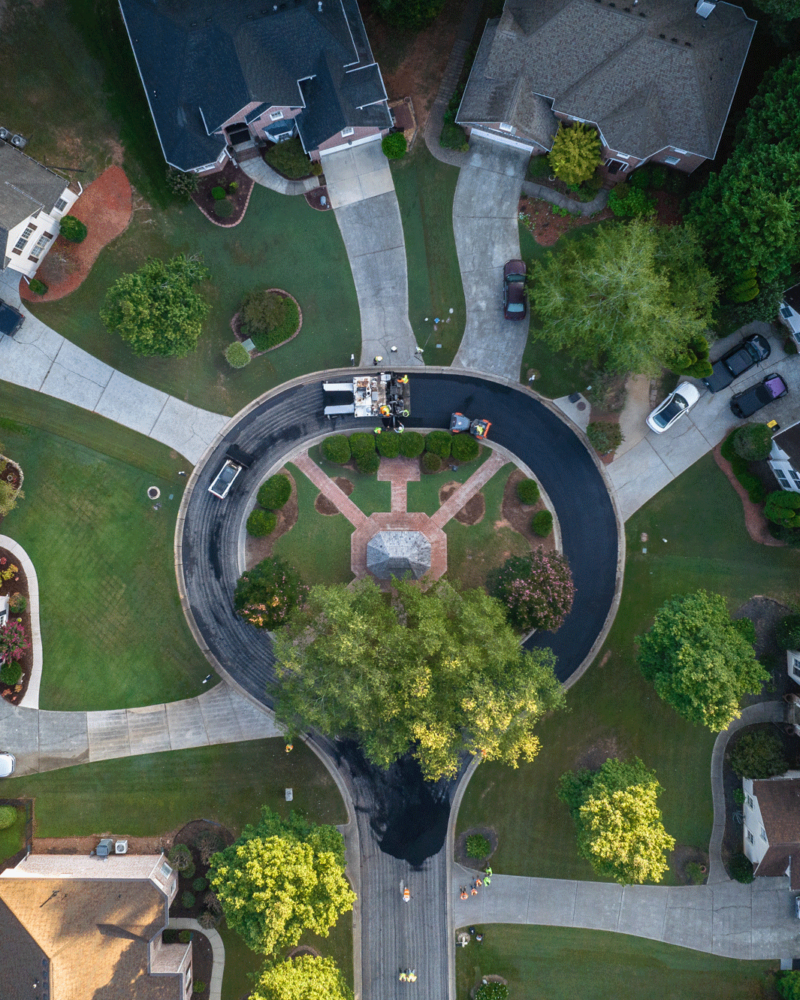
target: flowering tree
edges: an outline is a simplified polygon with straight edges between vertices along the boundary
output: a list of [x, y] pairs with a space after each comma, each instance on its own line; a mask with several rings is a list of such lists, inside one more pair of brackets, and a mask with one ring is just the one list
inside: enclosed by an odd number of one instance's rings
[[540, 548], [529, 556], [508, 558], [490, 583], [490, 592], [504, 604], [508, 620], [513, 627], [526, 632], [536, 628], [555, 632], [561, 627], [572, 606], [575, 590], [567, 560], [559, 553], [546, 553]]
[[22, 622], [12, 621], [0, 628], [0, 661], [7, 659], [20, 661], [29, 644], [25, 638]]
[[237, 584], [234, 599], [235, 608], [240, 616], [258, 628], [273, 629], [285, 624], [291, 611], [304, 601], [308, 588], [302, 582], [298, 572], [277, 556], [266, 559], [242, 575]]

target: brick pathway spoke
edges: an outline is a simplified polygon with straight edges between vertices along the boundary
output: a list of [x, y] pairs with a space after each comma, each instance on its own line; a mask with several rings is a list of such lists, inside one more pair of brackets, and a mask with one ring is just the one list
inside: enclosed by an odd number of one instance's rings
[[330, 500], [356, 529], [367, 522], [366, 516], [326, 474], [322, 472], [308, 455], [304, 454], [293, 459], [293, 464]]
[[438, 528], [443, 528], [471, 498], [476, 493], [506, 464], [506, 459], [495, 451], [490, 457], [465, 483], [461, 485], [430, 519], [432, 524]]

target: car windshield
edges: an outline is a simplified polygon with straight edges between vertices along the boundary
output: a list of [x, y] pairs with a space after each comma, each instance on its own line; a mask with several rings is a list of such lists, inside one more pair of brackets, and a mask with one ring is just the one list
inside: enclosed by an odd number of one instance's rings
[[508, 275], [506, 280], [510, 282], [515, 281], [520, 281], [518, 282], [524, 281], [526, 276], [523, 274], [519, 274], [513, 273]]
[[524, 312], [524, 306], [522, 303], [510, 302], [507, 308], [508, 312]]
[[676, 395], [663, 409], [654, 416], [654, 422], [663, 428], [680, 413], [686, 408], [686, 404], [682, 397]]

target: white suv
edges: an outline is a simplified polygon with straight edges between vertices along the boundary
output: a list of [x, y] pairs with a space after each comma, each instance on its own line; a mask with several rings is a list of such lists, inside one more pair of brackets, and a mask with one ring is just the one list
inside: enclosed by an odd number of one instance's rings
[[232, 460], [228, 459], [209, 487], [209, 492], [223, 500], [228, 494], [233, 483], [242, 470], [242, 466]]

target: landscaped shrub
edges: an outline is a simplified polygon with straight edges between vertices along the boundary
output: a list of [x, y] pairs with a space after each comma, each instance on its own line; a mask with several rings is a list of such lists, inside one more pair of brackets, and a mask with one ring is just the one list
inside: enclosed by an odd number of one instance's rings
[[449, 109], [443, 114], [443, 125], [439, 139], [439, 144], [444, 148], [464, 152], [469, 148], [467, 135], [464, 129], [454, 121], [456, 112]]
[[726, 438], [721, 447], [722, 457], [729, 461], [733, 473], [737, 480], [747, 492], [752, 503], [763, 503], [766, 497], [766, 490], [759, 478], [749, 471], [749, 463], [734, 451], [734, 441], [738, 432], [737, 428]]
[[768, 778], [785, 773], [789, 766], [784, 754], [782, 742], [777, 734], [768, 730], [759, 730], [742, 735], [730, 754], [730, 766], [737, 776], [756, 780]]
[[800, 971], [786, 971], [779, 974], [775, 984], [776, 989], [780, 996], [785, 1000], [800, 1000]]
[[200, 994], [206, 991], [207, 986], [205, 982], [199, 980], [195, 980], [193, 986], [193, 992], [196, 994]]
[[548, 176], [552, 174], [553, 172], [546, 154], [532, 156], [529, 162], [527, 172], [527, 176], [532, 179]]
[[702, 865], [697, 862], [689, 862], [686, 866], [686, 874], [691, 884], [696, 885], [702, 885], [705, 881], [707, 874]]
[[428, 433], [425, 439], [425, 447], [426, 451], [434, 454], [444, 460], [450, 457], [452, 445], [454, 439], [452, 435], [447, 432], [438, 430]]
[[220, 921], [220, 916], [215, 914], [209, 910], [203, 910], [198, 917], [198, 921], [203, 929], [214, 929]]
[[231, 194], [235, 193], [238, 189], [239, 185], [237, 181], [232, 181], [228, 186], [228, 193]]
[[196, 898], [194, 894], [188, 891], [183, 891], [181, 898], [181, 903], [184, 909], [191, 909], [195, 906]]
[[476, 438], [469, 434], [461, 434], [452, 438], [451, 451], [452, 457], [460, 463], [465, 463], [473, 461], [478, 457], [480, 450], [480, 445]]
[[189, 930], [181, 930], [178, 934], [178, 940], [182, 943], [189, 943], [192, 939], [192, 932]]
[[27, 598], [22, 594], [17, 592], [11, 595], [9, 602], [9, 610], [12, 615], [18, 615], [23, 613], [27, 607]]
[[376, 436], [374, 433], [356, 432], [350, 435], [349, 442], [352, 456], [355, 458], [361, 455], [373, 453], [376, 447]]
[[7, 805], [0, 806], [0, 830], [4, 830], [10, 828], [15, 823], [17, 816], [17, 811], [15, 807]]
[[422, 456], [421, 461], [423, 471], [427, 473], [436, 473], [440, 471], [443, 463], [441, 458], [432, 452], [425, 452]]
[[425, 439], [423, 435], [414, 431], [406, 431], [399, 436], [400, 444], [400, 453], [403, 457], [410, 458], [415, 458], [419, 456], [423, 453], [425, 446]]
[[322, 175], [324, 171], [322, 163], [319, 161], [312, 161], [310, 168], [311, 174], [318, 177]]
[[187, 845], [181, 844], [177, 844], [172, 847], [168, 854], [168, 861], [172, 868], [179, 872], [183, 872], [193, 863], [191, 852]]
[[401, 440], [403, 436], [391, 432], [387, 433], [385, 431], [377, 436], [377, 445], [380, 455], [387, 458], [395, 458], [399, 456], [401, 448]]
[[277, 524], [277, 516], [274, 512], [257, 508], [252, 511], [248, 517], [246, 526], [248, 534], [254, 537], [265, 537], [273, 532]]
[[75, 243], [80, 243], [84, 241], [87, 235], [87, 228], [85, 224], [75, 217], [71, 215], [65, 215], [60, 222], [60, 234], [69, 241]]
[[278, 473], [269, 478], [258, 490], [257, 501], [262, 507], [272, 510], [282, 509], [288, 501], [291, 494], [291, 483], [287, 475]]
[[738, 805], [743, 805], [746, 800], [746, 796], [742, 788], [737, 787], [733, 791], [733, 801]]
[[32, 278], [29, 283], [30, 290], [36, 294], [43, 295], [48, 291], [48, 287], [44, 282], [37, 278]]
[[781, 649], [787, 650], [790, 649], [796, 650], [800, 650], [800, 614], [792, 614], [783, 618], [779, 623], [776, 629], [776, 640]]
[[775, 491], [768, 495], [765, 508], [767, 518], [777, 524], [792, 528], [800, 526], [800, 494], [792, 491]]
[[30, 645], [26, 639], [22, 623], [17, 621], [10, 621], [0, 629], [0, 658], [19, 661]]
[[509, 990], [507, 985], [495, 981], [491, 981], [480, 985], [476, 991], [475, 996], [475, 1000], [506, 1000], [509, 996]]
[[351, 454], [351, 447], [349, 439], [343, 435], [333, 435], [324, 439], [321, 446], [323, 456], [328, 460], [337, 464], [344, 464], [350, 460]]
[[466, 853], [468, 857], [478, 859], [486, 857], [491, 852], [491, 846], [489, 840], [481, 835], [477, 834], [466, 837]]
[[733, 448], [736, 454], [748, 461], [764, 460], [769, 456], [772, 444], [772, 431], [766, 424], [752, 423], [737, 428], [733, 437]]
[[181, 872], [181, 876], [185, 879], [193, 879], [195, 875], [196, 871], [196, 867], [193, 861]]
[[540, 498], [540, 489], [538, 484], [535, 480], [526, 478], [520, 481], [516, 487], [517, 496], [521, 503], [531, 506], [537, 503]]
[[702, 334], [691, 338], [686, 344], [682, 346], [681, 350], [669, 359], [668, 364], [669, 369], [678, 375], [698, 378], [703, 378], [711, 375], [713, 368], [709, 360], [709, 345], [707, 340]]
[[265, 161], [274, 169], [289, 179], [299, 179], [309, 176], [312, 170], [312, 165], [310, 159], [303, 149], [299, 136], [295, 136], [286, 141], [278, 143], [268, 148], [264, 156]]
[[512, 556], [489, 578], [488, 588], [491, 595], [500, 600], [504, 606], [508, 620], [513, 627], [523, 632], [536, 628], [555, 632], [560, 628], [572, 606], [575, 590], [567, 559], [558, 553], [545, 553], [540, 547], [529, 556]]
[[542, 538], [547, 537], [552, 533], [553, 527], [553, 517], [550, 511], [546, 510], [541, 510], [534, 515], [531, 522], [531, 530], [537, 535]]
[[175, 194], [189, 198], [191, 194], [197, 191], [199, 183], [199, 178], [197, 174], [190, 172], [185, 172], [172, 168], [168, 168], [166, 172], [167, 187]]
[[729, 864], [730, 874], [733, 879], [741, 883], [746, 884], [752, 883], [754, 879], [753, 870], [753, 866], [749, 859], [742, 853], [737, 853], [731, 857]]
[[595, 128], [579, 123], [570, 126], [561, 123], [554, 140], [552, 149], [548, 155], [550, 166], [557, 177], [567, 183], [578, 184], [590, 179], [601, 162], [601, 145], [599, 135]]
[[206, 878], [201, 876], [194, 879], [192, 883], [192, 890], [196, 893], [202, 892], [208, 887], [208, 882]]
[[355, 462], [357, 470], [362, 474], [373, 475], [377, 473], [380, 465], [380, 458], [378, 454], [374, 452], [362, 452], [357, 455]]
[[236, 341], [227, 346], [225, 353], [225, 358], [230, 366], [237, 369], [242, 368], [249, 364], [252, 360], [249, 352], [240, 341]]
[[19, 683], [22, 677], [22, 669], [18, 663], [12, 661], [3, 665], [0, 669], [0, 684], [6, 685], [12, 688]]
[[216, 894], [212, 891], [209, 891], [204, 894], [203, 901], [209, 911], [218, 916], [222, 914], [222, 906]]
[[646, 164], [645, 166], [637, 169], [631, 174], [627, 183], [632, 187], [647, 190], [662, 190], [666, 184], [668, 171], [662, 164]]
[[619, 424], [615, 422], [603, 421], [596, 421], [589, 424], [587, 430], [587, 436], [591, 445], [602, 455], [612, 452], [623, 442], [623, 436]]
[[247, 621], [259, 628], [272, 629], [284, 624], [288, 616], [295, 606], [303, 601], [308, 589], [303, 583], [298, 573], [283, 560], [277, 557], [271, 557], [264, 560], [243, 574], [237, 583], [234, 598], [234, 606], [238, 614]]
[[214, 215], [219, 218], [222, 219], [230, 217], [234, 211], [234, 206], [232, 202], [228, 200], [224, 200], [222, 201], [215, 201], [213, 209]]
[[213, 200], [217, 201], [221, 201], [227, 198], [227, 193], [224, 187], [220, 186], [216, 186], [212, 188], [211, 193]]
[[607, 205], [614, 215], [620, 217], [642, 217], [653, 213], [656, 208], [656, 201], [647, 195], [645, 191], [637, 187], [630, 187], [626, 184], [618, 184], [609, 192]]
[[289, 297], [274, 291], [261, 290], [248, 294], [243, 301], [240, 316], [242, 333], [252, 339], [257, 349], [263, 351], [275, 346], [290, 338], [296, 332], [299, 322], [299, 312], [296, 303]]
[[407, 142], [403, 132], [395, 132], [384, 137], [382, 141], [382, 150], [387, 159], [392, 160], [396, 160], [401, 158], [407, 153]]
[[[208, 830], [201, 830], [194, 839], [194, 845], [198, 850], [202, 863], [207, 865], [212, 855], [224, 847], [224, 843], [222, 837], [214, 831]], [[208, 905], [208, 900], [204, 898], [204, 902]]]

